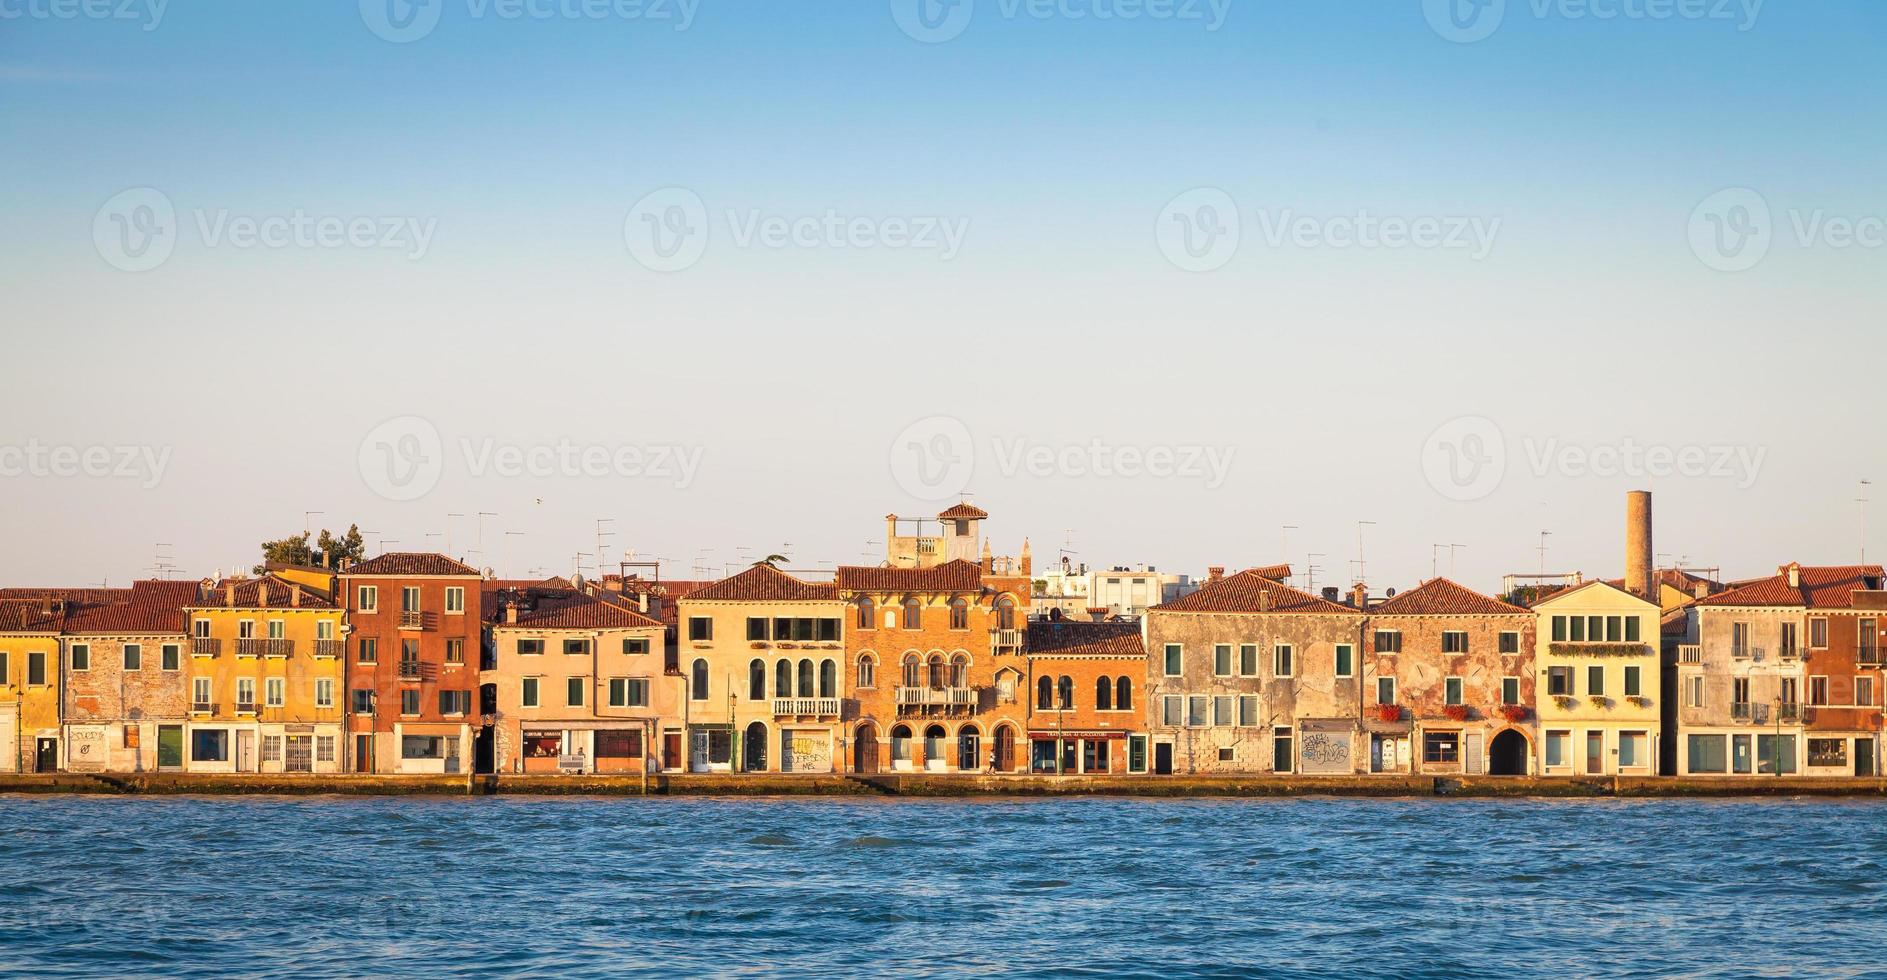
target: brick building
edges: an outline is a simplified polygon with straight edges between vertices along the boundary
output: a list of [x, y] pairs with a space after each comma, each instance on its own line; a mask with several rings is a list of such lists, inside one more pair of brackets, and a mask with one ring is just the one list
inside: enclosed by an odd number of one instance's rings
[[1148, 749], [1143, 698], [1147, 667], [1140, 625], [1132, 622], [1074, 621], [1058, 617], [1030, 622], [1026, 641], [1029, 767], [1032, 773], [1142, 773], [1148, 770]]
[[344, 569], [340, 578], [351, 632], [347, 668], [347, 767], [350, 772], [453, 773], [466, 771], [472, 763], [473, 731], [479, 724], [475, 699], [482, 626], [481, 576], [475, 569], [442, 555], [426, 553], [387, 553]]

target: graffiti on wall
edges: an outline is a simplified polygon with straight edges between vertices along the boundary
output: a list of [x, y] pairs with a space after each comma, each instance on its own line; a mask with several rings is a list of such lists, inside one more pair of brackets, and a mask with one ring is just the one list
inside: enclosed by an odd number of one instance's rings
[[1351, 752], [1351, 732], [1327, 733], [1307, 732], [1302, 737], [1300, 752], [1300, 766], [1304, 773], [1347, 773], [1352, 771]]

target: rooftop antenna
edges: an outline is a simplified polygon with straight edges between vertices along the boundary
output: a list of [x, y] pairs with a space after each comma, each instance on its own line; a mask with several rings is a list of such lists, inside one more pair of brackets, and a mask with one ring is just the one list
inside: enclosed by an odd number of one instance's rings
[[316, 511], [304, 511], [304, 533], [311, 533], [311, 520], [312, 516], [322, 516], [326, 512]]
[[1456, 565], [1456, 549], [1467, 547], [1465, 544], [1455, 543], [1451, 543], [1446, 546], [1450, 552], [1450, 579], [1454, 579], [1456, 575], [1455, 569]]
[[1307, 556], [1305, 569], [1307, 577], [1307, 590], [1314, 593], [1316, 589], [1315, 576], [1318, 571], [1322, 570], [1320, 565], [1315, 564], [1315, 559], [1326, 556], [1322, 553], [1309, 553]]
[[450, 556], [453, 553], [451, 532], [452, 528], [452, 520], [455, 518], [463, 518], [465, 515], [457, 513], [447, 513], [446, 516], [444, 538], [446, 555]]
[[1544, 578], [1545, 558], [1548, 548], [1548, 544], [1547, 540], [1553, 532], [1543, 529], [1539, 533], [1540, 536], [1537, 550], [1539, 554], [1539, 573], [1542, 579]]
[[514, 536], [523, 536], [528, 532], [506, 530], [503, 534], [503, 540], [501, 544], [501, 563], [507, 575], [511, 570], [509, 563], [509, 539]]
[[595, 554], [599, 579], [603, 572], [602, 563], [607, 552], [606, 543], [606, 538], [613, 536], [613, 532], [605, 528], [605, 524], [613, 524], [613, 519], [605, 518], [600, 518], [595, 520], [597, 540], [597, 550]]
[[1294, 524], [1283, 524], [1281, 527], [1281, 546], [1280, 555], [1288, 556], [1289, 552], [1288, 543], [1289, 532], [1300, 528]]
[[586, 557], [590, 557], [589, 553], [576, 552], [573, 558], [573, 575], [580, 575], [583, 567], [582, 559]]
[[375, 536], [375, 549], [376, 553], [382, 550], [380, 546], [380, 540], [378, 536], [381, 532], [374, 530], [363, 530], [362, 533], [363, 538], [370, 536]]
[[1860, 563], [1866, 565], [1866, 526], [1868, 498], [1868, 491], [1871, 481], [1866, 479], [1860, 479], [1860, 496], [1857, 500], [1860, 506]]
[[483, 543], [483, 526], [485, 517], [498, 517], [497, 512], [480, 512], [476, 513], [476, 531], [475, 548], [472, 553], [478, 555], [482, 560], [484, 556]]
[[1358, 579], [1362, 582], [1367, 582], [1366, 567], [1364, 556], [1364, 543], [1363, 530], [1365, 526], [1373, 525], [1377, 522], [1360, 519], [1357, 523], [1357, 534], [1358, 556], [1354, 563], [1357, 567]]

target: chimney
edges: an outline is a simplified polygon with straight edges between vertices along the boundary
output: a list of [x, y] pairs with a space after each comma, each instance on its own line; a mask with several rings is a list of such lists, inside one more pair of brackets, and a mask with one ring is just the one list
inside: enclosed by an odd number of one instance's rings
[[1101, 606], [1090, 606], [1085, 609], [1092, 622], [1105, 622], [1110, 607]]
[[516, 624], [518, 619], [518, 608], [516, 602], [509, 602], [505, 608], [505, 620], [507, 624]]
[[1223, 577], [1225, 570], [1225, 566], [1210, 566], [1208, 569], [1208, 583], [1220, 581]]
[[1789, 587], [1793, 589], [1800, 589], [1800, 572], [1801, 566], [1797, 563], [1793, 562], [1779, 570], [1786, 574]]
[[1026, 578], [1032, 578], [1032, 557], [1029, 539], [1025, 537], [1020, 554], [1021, 570], [1021, 575]]
[[1652, 504], [1650, 491], [1629, 491], [1627, 497], [1625, 571], [1626, 591], [1645, 599], [1656, 601], [1652, 580], [1653, 543], [1652, 528]]
[[645, 615], [649, 613], [649, 595], [648, 590], [644, 589], [638, 591], [637, 595], [638, 603], [638, 611]]
[[1331, 586], [1327, 586], [1320, 590], [1322, 598], [1328, 601], [1336, 602], [1340, 601], [1340, 591], [1337, 587]]
[[1351, 604], [1359, 610], [1366, 609], [1368, 601], [1368, 592], [1366, 584], [1359, 582], [1353, 585], [1351, 592]]
[[1270, 611], [1272, 607], [1272, 598], [1268, 589], [1260, 589], [1258, 595], [1258, 603], [1259, 611], [1264, 612]]
[[289, 590], [291, 608], [299, 608], [301, 603], [301, 588], [292, 586]]
[[270, 591], [267, 578], [257, 580], [257, 606], [264, 609], [270, 605]]
[[226, 583], [225, 590], [225, 605], [229, 607], [234, 607], [236, 602], [235, 597], [235, 586], [232, 581], [231, 583]]

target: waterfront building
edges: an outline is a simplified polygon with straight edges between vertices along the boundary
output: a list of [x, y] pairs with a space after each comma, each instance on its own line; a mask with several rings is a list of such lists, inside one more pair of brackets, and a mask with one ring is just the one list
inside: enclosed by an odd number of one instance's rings
[[1226, 577], [1215, 567], [1200, 590], [1148, 610], [1146, 634], [1148, 661], [1146, 703], [1152, 746], [1152, 768], [1155, 773], [1348, 773], [1362, 771], [1368, 760], [1364, 732], [1408, 732], [1406, 721], [1365, 723], [1359, 712], [1362, 701], [1359, 654], [1364, 614], [1354, 607], [1299, 591], [1251, 570]]
[[[1148, 772], [1150, 753], [1143, 700], [1147, 669], [1141, 624], [1106, 620], [1080, 622], [1058, 616], [1029, 622], [1026, 643], [1027, 734], [1029, 742], [1029, 771], [1039, 774], [1111, 774]], [[1107, 610], [1097, 607], [1090, 614], [1103, 617]]]
[[1530, 773], [1533, 750], [1534, 661], [1536, 618], [1529, 610], [1484, 595], [1444, 578], [1434, 578], [1367, 608], [1364, 712], [1379, 725], [1395, 727], [1370, 734], [1369, 769], [1373, 772], [1450, 773], [1520, 775]]
[[183, 607], [196, 596], [196, 582], [143, 580], [123, 589], [46, 590], [46, 596], [68, 598], [61, 640], [61, 768], [70, 771], [144, 771], [183, 768], [188, 695]]
[[466, 771], [473, 749], [473, 730], [481, 725], [474, 702], [478, 673], [475, 657], [482, 635], [481, 576], [477, 570], [443, 555], [427, 553], [388, 553], [345, 568], [341, 574], [344, 605], [351, 630], [347, 663], [346, 764], [348, 771], [394, 773], [456, 773]]
[[586, 594], [569, 581], [553, 581], [488, 589], [482, 603], [491, 623], [479, 666], [480, 722], [475, 748], [477, 771], [507, 773], [639, 773], [657, 768], [656, 741], [664, 723], [679, 716], [680, 686], [662, 668], [664, 628], [661, 622], [638, 611], [629, 598], [613, 593]]
[[831, 772], [841, 769], [847, 675], [843, 627], [844, 607], [833, 583], [806, 581], [763, 561], [723, 580], [691, 590], [677, 602], [681, 634], [680, 660], [688, 694], [683, 705], [690, 771]]
[[1873, 775], [1879, 771], [1882, 617], [1887, 615], [1887, 592], [1882, 591], [1882, 566], [1805, 566], [1795, 563], [1779, 567], [1776, 575], [1748, 582], [1696, 602], [1698, 643], [1681, 646], [1678, 659], [1679, 739], [1678, 772], [1688, 775]]
[[344, 613], [332, 594], [333, 576], [325, 577], [325, 588], [272, 573], [249, 579], [205, 580], [184, 609], [189, 633], [188, 657], [189, 713], [185, 729], [186, 769], [195, 772], [286, 773], [340, 773], [344, 686]]
[[1537, 618], [1536, 664], [1543, 686], [1538, 689], [1539, 773], [1547, 775], [1651, 775], [1656, 772], [1660, 740], [1660, 609], [1657, 603], [1595, 579], [1547, 597], [1532, 606]]
[[979, 527], [988, 514], [966, 503], [940, 513], [948, 533], [938, 536], [924, 534], [921, 520], [910, 535], [896, 516], [888, 517], [886, 566], [841, 566], [835, 583], [848, 611], [844, 637], [846, 663], [852, 671], [856, 716], [848, 719], [852, 739], [850, 760], [853, 771], [1014, 772], [1026, 766], [1021, 743], [1027, 716], [1026, 610], [1031, 594], [1031, 560], [1026, 539], [1019, 560], [993, 557]]
[[51, 772], [60, 769], [59, 685], [59, 643], [68, 599], [42, 596], [37, 598], [0, 599], [0, 772]]
[[[1149, 565], [1123, 566], [1091, 570], [1085, 565], [1073, 565], [1065, 557], [1060, 565], [1053, 567], [1037, 579], [1039, 586], [1032, 600], [1032, 615], [1042, 616], [1058, 610], [1064, 616], [1077, 617], [1094, 608], [1104, 609], [1109, 618], [1140, 619], [1151, 606], [1172, 601], [1197, 589], [1198, 584], [1190, 575], [1161, 572]], [[1280, 580], [1290, 575], [1288, 566], [1278, 566], [1269, 577]]]

